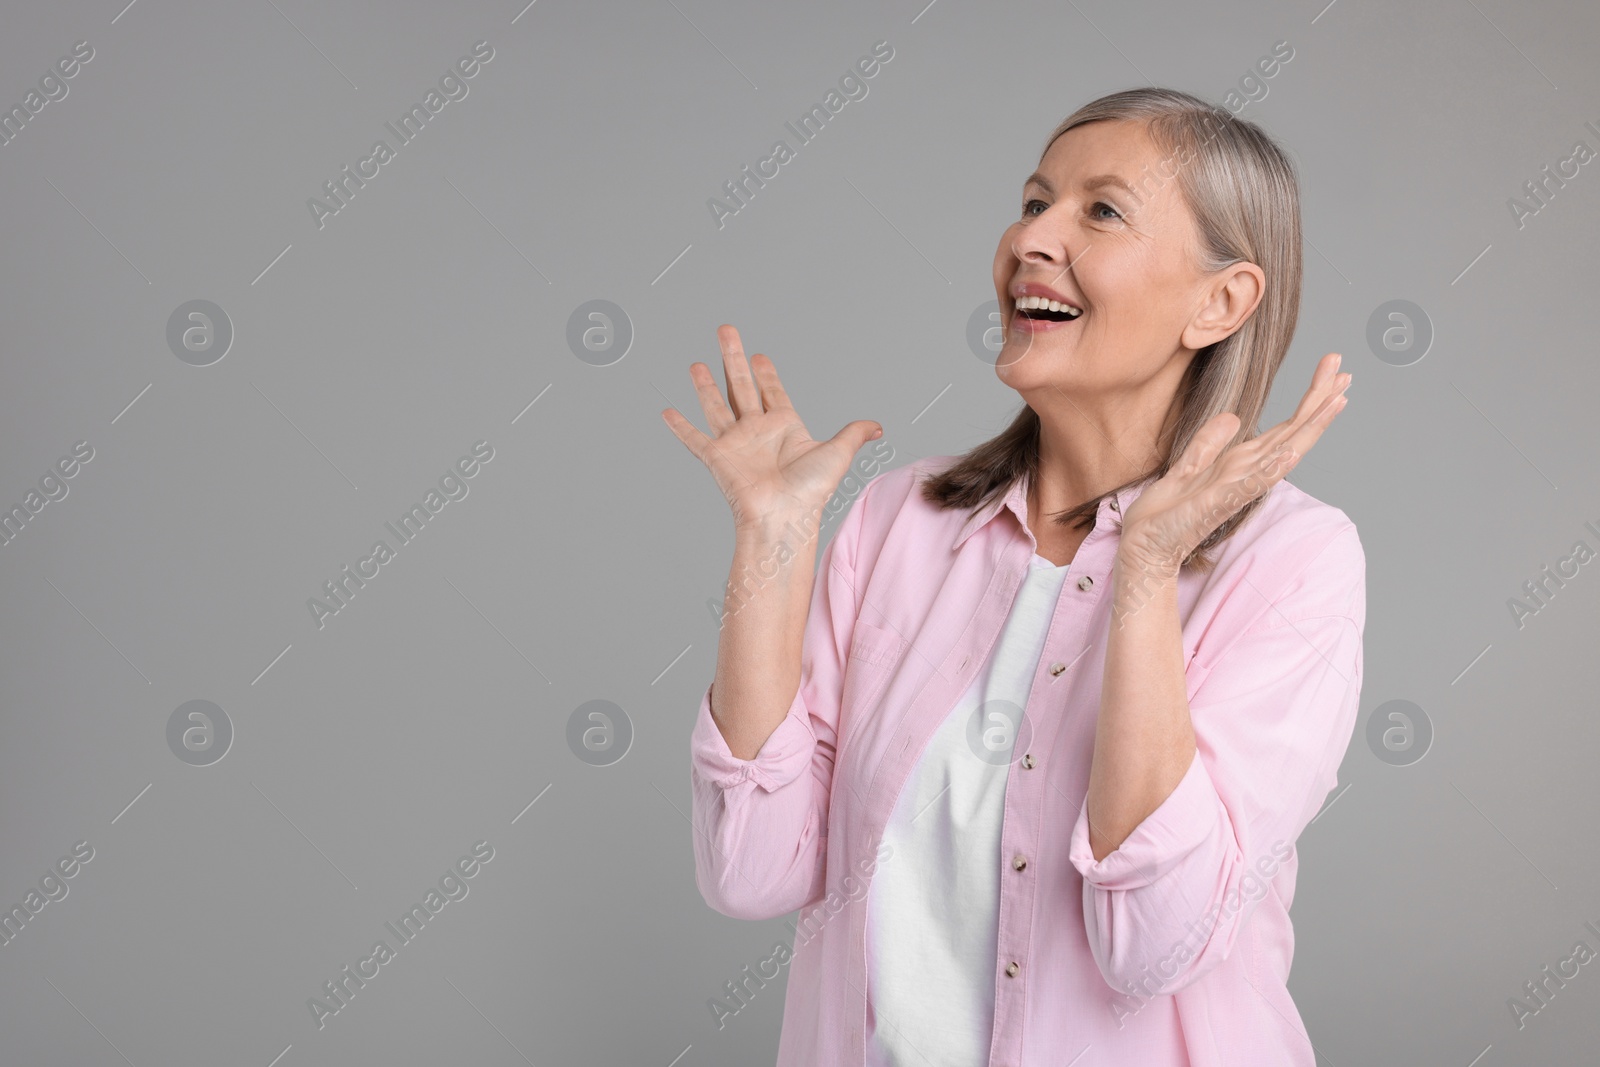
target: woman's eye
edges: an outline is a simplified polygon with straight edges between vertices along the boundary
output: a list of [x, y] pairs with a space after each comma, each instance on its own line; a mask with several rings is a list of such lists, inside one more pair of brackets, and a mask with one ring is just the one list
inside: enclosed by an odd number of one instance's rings
[[[1121, 214], [1112, 206], [1102, 201], [1094, 203], [1090, 209], [1093, 216], [1100, 219], [1113, 218], [1122, 219]], [[1040, 200], [1031, 199], [1024, 202], [1022, 217], [1036, 217], [1048, 209], [1049, 205]], [[1101, 211], [1110, 212], [1109, 216], [1100, 214]]]

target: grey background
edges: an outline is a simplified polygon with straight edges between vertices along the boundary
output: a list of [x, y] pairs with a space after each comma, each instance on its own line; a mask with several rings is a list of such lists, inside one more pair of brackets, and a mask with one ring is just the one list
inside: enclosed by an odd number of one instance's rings
[[[93, 1064], [754, 1064], [774, 1059], [784, 991], [776, 982], [719, 1032], [705, 1002], [789, 932], [712, 913], [693, 886], [686, 735], [716, 657], [715, 619], [733, 539], [723, 498], [659, 418], [669, 404], [703, 425], [686, 370], [694, 359], [719, 368], [714, 327], [727, 320], [774, 360], [814, 434], [873, 417], [902, 463], [967, 448], [1001, 429], [1019, 401], [965, 345], [968, 314], [989, 299], [993, 248], [1052, 125], [1098, 94], [1155, 82], [1219, 101], [1281, 39], [1296, 53], [1242, 113], [1286, 140], [1300, 164], [1308, 243], [1303, 317], [1264, 424], [1287, 417], [1324, 351], [1343, 351], [1353, 402], [1292, 480], [1357, 521], [1370, 568], [1363, 715], [1331, 803], [1302, 837], [1292, 988], [1323, 1064], [1592, 1063], [1600, 1033], [1600, 963], [1589, 964], [1519, 1033], [1506, 1001], [1600, 922], [1595, 713], [1600, 577], [1591, 563], [1520, 630], [1506, 602], [1600, 523], [1593, 313], [1600, 164], [1590, 164], [1519, 230], [1505, 202], [1600, 123], [1600, 13], [1592, 4], [1443, 0], [1406, 4], [831, 3], [340, 3], [7, 3], [0, 41], [0, 102], [11, 107], [80, 39], [96, 54], [0, 155], [3, 232], [0, 503], [11, 506], [79, 439], [96, 455], [0, 555], [0, 902], [10, 907], [79, 839], [95, 856], [0, 954], [0, 1062]], [[319, 631], [305, 604], [481, 438], [496, 450], [469, 489]], [[305, 1005], [479, 839], [496, 849], [469, 889], [319, 1031]], [[895, 50], [868, 88], [720, 231], [704, 204], [881, 39]], [[495, 58], [321, 230], [305, 205], [482, 38]], [[1366, 346], [1368, 316], [1393, 298], [1420, 304], [1437, 333], [1425, 359], [1395, 368]], [[195, 298], [221, 305], [236, 333], [225, 359], [195, 368], [167, 349], [168, 315]], [[635, 330], [627, 357], [597, 368], [567, 349], [567, 317], [594, 298], [621, 305]], [[1399, 698], [1425, 709], [1436, 736], [1421, 762], [1390, 766], [1364, 740], [1372, 709]], [[624, 709], [634, 740], [620, 763], [588, 766], [566, 744], [568, 715], [596, 698]], [[221, 762], [190, 766], [165, 741], [172, 710], [200, 698], [224, 708], [235, 734]]]

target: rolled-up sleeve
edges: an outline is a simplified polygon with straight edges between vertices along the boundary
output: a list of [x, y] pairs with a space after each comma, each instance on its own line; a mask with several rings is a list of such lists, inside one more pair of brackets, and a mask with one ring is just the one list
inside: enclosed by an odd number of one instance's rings
[[[1189, 700], [1198, 748], [1188, 770], [1167, 798], [1114, 850], [1096, 861], [1089, 845], [1087, 806], [1081, 808], [1070, 838], [1069, 858], [1083, 878], [1083, 912], [1089, 942], [1103, 976], [1118, 991], [1137, 985], [1151, 993], [1172, 993], [1193, 983], [1226, 959], [1259, 903], [1275, 889], [1276, 870], [1293, 854], [1293, 845], [1333, 788], [1358, 716], [1365, 610], [1364, 555], [1354, 526], [1339, 531], [1268, 607], [1223, 651]], [[1260, 597], [1247, 582], [1235, 594]]]
[[858, 610], [854, 572], [855, 551], [870, 484], [852, 506], [822, 554], [812, 592], [803, 638], [800, 682], [785, 717], [752, 760], [735, 758], [711, 714], [712, 684], [703, 692], [691, 738], [692, 815], [697, 886], [710, 907], [731, 917], [754, 920], [783, 916], [820, 894], [823, 879], [829, 805], [844, 672]]

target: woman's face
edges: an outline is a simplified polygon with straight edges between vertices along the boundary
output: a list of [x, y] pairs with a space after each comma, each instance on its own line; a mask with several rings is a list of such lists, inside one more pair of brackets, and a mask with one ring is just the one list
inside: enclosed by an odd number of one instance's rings
[[[1073, 128], [1055, 140], [1022, 190], [1021, 218], [1002, 233], [994, 263], [994, 278], [1006, 339], [997, 360], [998, 377], [1024, 395], [1055, 389], [1076, 396], [1136, 389], [1179, 360], [1178, 374], [1196, 350], [1230, 333], [1206, 327], [1218, 309], [1214, 290], [1228, 287], [1196, 270], [1196, 226], [1176, 183], [1176, 160], [1167, 160], [1139, 122], [1096, 121]], [[1069, 321], [1044, 309], [1029, 313], [1017, 307], [1019, 299], [1047, 296], [1083, 312]]]

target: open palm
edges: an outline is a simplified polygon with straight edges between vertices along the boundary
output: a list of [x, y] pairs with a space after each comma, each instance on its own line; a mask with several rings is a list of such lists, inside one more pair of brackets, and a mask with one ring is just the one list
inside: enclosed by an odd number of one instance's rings
[[1122, 547], [1146, 566], [1175, 574], [1183, 559], [1221, 524], [1287, 474], [1310, 449], [1346, 403], [1344, 392], [1352, 379], [1350, 373], [1337, 373], [1340, 355], [1330, 352], [1319, 361], [1311, 384], [1293, 416], [1256, 437], [1223, 449], [1238, 433], [1240, 419], [1230, 411], [1218, 414], [1201, 427], [1172, 468], [1138, 496], [1123, 518]]
[[828, 441], [813, 440], [791, 403], [771, 360], [759, 352], [747, 361], [737, 329], [725, 324], [717, 329], [729, 395], [725, 401], [707, 364], [693, 362], [689, 371], [711, 434], [703, 433], [674, 408], [663, 409], [662, 416], [676, 437], [707, 467], [732, 508], [736, 527], [776, 526], [793, 517], [818, 515], [847, 471], [857, 451], [866, 442], [882, 435], [882, 425], [869, 420], [852, 421]]

